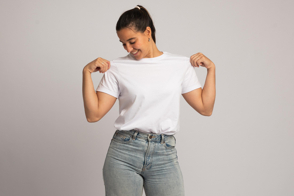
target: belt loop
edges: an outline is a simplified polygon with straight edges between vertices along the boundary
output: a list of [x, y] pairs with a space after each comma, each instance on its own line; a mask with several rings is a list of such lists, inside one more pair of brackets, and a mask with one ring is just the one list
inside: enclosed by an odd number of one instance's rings
[[164, 142], [164, 134], [161, 134], [161, 144], [165, 143]]
[[133, 140], [135, 140], [138, 133], [138, 131], [135, 131], [132, 137]]

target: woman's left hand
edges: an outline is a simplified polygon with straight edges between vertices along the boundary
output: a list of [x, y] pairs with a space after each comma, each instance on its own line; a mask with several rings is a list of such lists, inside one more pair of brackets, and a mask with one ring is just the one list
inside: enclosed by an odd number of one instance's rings
[[190, 62], [193, 67], [197, 67], [201, 66], [206, 68], [209, 69], [215, 67], [214, 63], [208, 58], [203, 54], [199, 52], [195, 54], [190, 57]]

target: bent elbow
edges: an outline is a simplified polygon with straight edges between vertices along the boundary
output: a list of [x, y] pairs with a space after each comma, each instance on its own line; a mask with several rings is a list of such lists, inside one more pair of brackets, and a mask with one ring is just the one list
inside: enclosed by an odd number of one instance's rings
[[87, 122], [92, 123], [93, 121], [92, 120], [87, 118]]
[[90, 123], [98, 122], [100, 119], [93, 119], [87, 118], [87, 121]]
[[212, 115], [212, 111], [210, 112], [205, 112], [201, 113], [201, 115], [206, 116], [211, 116]]

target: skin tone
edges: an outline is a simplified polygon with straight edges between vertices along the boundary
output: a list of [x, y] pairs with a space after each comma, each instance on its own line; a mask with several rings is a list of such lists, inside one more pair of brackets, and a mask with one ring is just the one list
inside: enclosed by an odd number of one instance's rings
[[[145, 31], [144, 33], [137, 31], [132, 27], [128, 28], [124, 28], [116, 32], [119, 38], [119, 41], [123, 43], [122, 44], [125, 50], [129, 53], [137, 60], [139, 60], [143, 58], [151, 58], [159, 56], [163, 54], [163, 52], [159, 51], [151, 35], [152, 32], [150, 27], [148, 26]], [[135, 55], [132, 53], [136, 53]], [[150, 41], [147, 40], [150, 39]]]
[[212, 114], [213, 110], [215, 101], [216, 94], [215, 69], [215, 64], [208, 58], [203, 54], [200, 52], [195, 54], [190, 57], [190, 62], [193, 67], [197, 67], [201, 66], [206, 68], [207, 70], [207, 74], [205, 82], [203, 89], [201, 88], [196, 89], [190, 92], [183, 94], [184, 99], [197, 111], [201, 114], [207, 116], [213, 115]]

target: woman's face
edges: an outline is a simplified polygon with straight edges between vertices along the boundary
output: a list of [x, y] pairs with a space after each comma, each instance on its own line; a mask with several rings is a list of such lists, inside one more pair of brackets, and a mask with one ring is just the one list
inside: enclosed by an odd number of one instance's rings
[[[151, 31], [150, 27], [147, 27], [144, 33], [138, 32], [136, 31], [132, 28], [124, 28], [116, 32], [120, 40], [118, 41], [122, 42], [124, 49], [129, 53], [137, 60], [144, 58], [150, 58], [151, 40]], [[148, 38], [150, 38], [150, 42], [148, 42]]]

